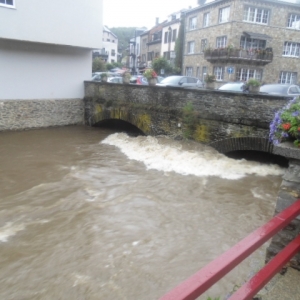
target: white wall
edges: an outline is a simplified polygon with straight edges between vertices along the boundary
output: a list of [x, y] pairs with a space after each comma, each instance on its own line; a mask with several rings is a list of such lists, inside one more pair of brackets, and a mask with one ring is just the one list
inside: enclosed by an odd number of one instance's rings
[[84, 94], [84, 80], [90, 80], [92, 68], [92, 51], [88, 49], [60, 46], [2, 40], [0, 38], [0, 99], [36, 99], [83, 98]]
[[102, 8], [103, 10], [102, 0], [90, 0], [86, 1], [78, 0], [16, 0], [16, 8], [9, 8], [0, 6], [0, 38], [13, 39], [27, 41], [56, 44], [76, 46], [81, 47], [98, 48], [102, 48]]

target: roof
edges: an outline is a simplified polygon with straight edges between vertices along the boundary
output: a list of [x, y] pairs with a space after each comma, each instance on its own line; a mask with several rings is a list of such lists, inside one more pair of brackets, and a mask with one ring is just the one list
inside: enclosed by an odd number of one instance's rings
[[244, 30], [243, 34], [250, 38], [264, 40], [272, 39], [273, 38], [265, 34], [251, 32], [245, 31]]

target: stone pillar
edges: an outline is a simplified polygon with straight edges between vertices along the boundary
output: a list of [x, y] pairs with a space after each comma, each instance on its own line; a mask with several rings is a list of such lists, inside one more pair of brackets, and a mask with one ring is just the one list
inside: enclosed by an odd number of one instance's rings
[[[289, 166], [284, 175], [282, 183], [278, 194], [276, 207], [275, 211], [275, 215], [282, 211], [293, 203], [300, 198], [300, 149], [296, 148], [292, 143], [283, 143], [276, 146], [274, 146], [273, 153], [279, 155], [283, 156], [289, 159]], [[300, 216], [299, 216], [294, 220], [285, 228], [272, 238], [271, 243], [267, 249], [266, 258], [267, 262], [272, 258], [279, 252], [291, 241], [300, 233]], [[299, 270], [300, 270], [300, 252], [291, 260], [291, 266]]]

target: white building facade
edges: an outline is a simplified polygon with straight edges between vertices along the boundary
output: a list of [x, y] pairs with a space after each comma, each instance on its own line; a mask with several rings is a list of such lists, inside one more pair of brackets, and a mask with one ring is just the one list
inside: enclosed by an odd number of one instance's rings
[[25, 99], [61, 99], [84, 98], [84, 80], [91, 79], [92, 65], [92, 50], [102, 47], [102, 1], [90, 0], [84, 4], [80, 0], [64, 1], [54, 0], [50, 1], [30, 0], [6, 0], [0, 3], [0, 18], [2, 26], [0, 28], [0, 100]]
[[108, 63], [112, 63], [117, 62], [118, 54], [118, 37], [105, 26], [103, 26], [102, 45], [103, 49], [98, 49], [94, 51], [93, 52], [94, 57], [101, 57], [104, 61]]

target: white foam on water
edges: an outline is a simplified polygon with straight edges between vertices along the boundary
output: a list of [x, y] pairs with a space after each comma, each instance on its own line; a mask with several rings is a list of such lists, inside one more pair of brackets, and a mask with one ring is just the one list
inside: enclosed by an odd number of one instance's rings
[[149, 136], [130, 137], [124, 133], [115, 133], [106, 137], [101, 143], [118, 147], [128, 158], [134, 160], [142, 162], [146, 165], [147, 169], [153, 169], [165, 172], [175, 172], [184, 175], [207, 176], [215, 176], [227, 179], [236, 180], [251, 174], [255, 174], [261, 176], [274, 175], [278, 176], [284, 174], [284, 169], [276, 165], [267, 165], [245, 160], [238, 160], [232, 159], [214, 151], [195, 151], [197, 150], [189, 151], [183, 150], [180, 144], [172, 146], [159, 143], [157, 138]]
[[17, 233], [18, 232], [25, 229], [25, 225], [23, 224], [15, 224], [11, 222], [9, 222], [4, 225], [4, 226], [0, 228], [0, 242], [7, 242], [9, 237], [16, 235]]

